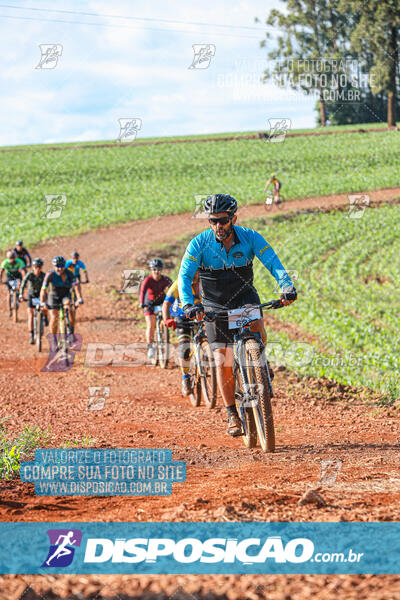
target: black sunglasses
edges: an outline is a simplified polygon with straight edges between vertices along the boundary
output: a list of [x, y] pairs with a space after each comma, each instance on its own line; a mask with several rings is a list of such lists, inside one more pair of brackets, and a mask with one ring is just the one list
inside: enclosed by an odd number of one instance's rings
[[227, 225], [231, 220], [231, 218], [229, 217], [223, 217], [219, 218], [210, 218], [208, 219], [210, 224], [213, 225], [217, 225], [218, 223], [222, 225]]

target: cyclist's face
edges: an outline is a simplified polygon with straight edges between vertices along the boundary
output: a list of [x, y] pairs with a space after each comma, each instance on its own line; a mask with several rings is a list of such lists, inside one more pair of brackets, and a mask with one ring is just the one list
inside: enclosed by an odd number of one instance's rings
[[152, 268], [151, 270], [153, 278], [156, 280], [159, 280], [161, 277], [161, 273], [160, 269], [156, 268]]
[[41, 268], [43, 267], [40, 266], [33, 266], [33, 271], [36, 277], [41, 272]]
[[[222, 241], [226, 239], [231, 235], [232, 231], [232, 224], [233, 220], [229, 217], [228, 213], [221, 213], [211, 214], [209, 218], [209, 222], [215, 236], [218, 241]], [[227, 223], [224, 222], [229, 219]], [[236, 220], [236, 217], [233, 218]]]
[[73, 263], [76, 264], [79, 258], [78, 256], [74, 256], [72, 259]]
[[65, 271], [65, 267], [55, 267], [55, 271], [56, 269], [57, 274], [62, 275]]

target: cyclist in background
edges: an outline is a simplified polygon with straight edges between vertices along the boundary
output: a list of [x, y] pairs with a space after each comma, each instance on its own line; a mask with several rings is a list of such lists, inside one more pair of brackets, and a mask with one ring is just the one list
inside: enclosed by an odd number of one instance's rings
[[156, 320], [153, 307], [161, 305], [164, 300], [165, 293], [172, 282], [169, 277], [162, 275], [161, 271], [164, 265], [161, 259], [155, 258], [148, 263], [151, 270], [151, 275], [147, 276], [143, 281], [140, 292], [140, 304], [144, 311], [146, 323], [146, 340], [148, 347], [147, 356], [150, 360], [155, 357], [154, 336], [155, 326]]
[[[17, 257], [14, 250], [9, 250], [6, 255], [6, 257], [1, 264], [0, 271], [0, 284], [3, 283], [3, 273], [6, 273], [5, 285], [7, 285], [8, 292], [12, 291], [8, 281], [17, 280], [21, 282], [23, 275], [23, 270], [26, 264], [22, 260]], [[11, 303], [11, 294], [9, 293], [8, 305], [9, 307], [9, 313], [10, 317], [12, 316]]]
[[[178, 351], [182, 376], [182, 394], [186, 396], [190, 395], [192, 391], [192, 384], [190, 378], [188, 362], [190, 353], [190, 344], [192, 328], [182, 308], [178, 291], [178, 282], [176, 279], [167, 291], [162, 307], [163, 321], [167, 327], [171, 327], [176, 331], [178, 339]], [[192, 291], [195, 305], [201, 303], [199, 284], [199, 274], [196, 272], [193, 279], [192, 286]]]
[[24, 270], [24, 274], [25, 276], [27, 272], [27, 268], [30, 268], [32, 263], [31, 257], [28, 251], [23, 245], [23, 241], [19, 240], [18, 242], [17, 240], [14, 250], [18, 258], [19, 258], [23, 261], [25, 266]]
[[278, 179], [275, 174], [271, 174], [271, 176], [270, 177], [266, 183], [264, 190], [266, 192], [268, 191], [268, 187], [272, 184], [273, 188], [273, 199], [275, 203], [276, 204], [280, 204], [280, 190], [282, 186], [281, 182]]
[[80, 270], [82, 270], [85, 274], [85, 283], [89, 283], [88, 274], [85, 264], [80, 260], [80, 254], [75, 250], [72, 254], [72, 259], [66, 260], [66, 268], [72, 272], [75, 276], [77, 283], [76, 287], [80, 292], [81, 298], [83, 297], [80, 283], [81, 279]]
[[[71, 333], [74, 334], [75, 316], [71, 300], [71, 292], [72, 286], [76, 284], [75, 276], [70, 271], [66, 269], [66, 262], [64, 256], [55, 256], [52, 261], [54, 268], [46, 274], [40, 293], [40, 301], [45, 303], [48, 295], [47, 305], [50, 311], [50, 333], [51, 331], [50, 347], [54, 352], [57, 348], [57, 335], [59, 318], [59, 311], [65, 299], [65, 304], [70, 310], [70, 315]], [[79, 304], [83, 302], [79, 290], [76, 289]]]
[[[27, 300], [28, 304], [28, 328], [30, 335], [29, 343], [34, 345], [33, 317], [34, 319], [34, 305], [31, 301], [35, 298], [40, 298], [40, 293], [45, 276], [42, 270], [43, 262], [42, 258], [35, 258], [32, 263], [32, 269], [24, 278], [20, 287], [19, 300], [24, 301], [24, 290], [27, 284], [29, 284], [28, 289], [28, 296]], [[48, 325], [47, 316], [47, 308], [44, 308], [43, 312], [44, 316], [45, 324]]]
[[[197, 268], [200, 276], [203, 303], [210, 311], [240, 308], [246, 305], [260, 304], [260, 298], [253, 284], [253, 260], [255, 255], [276, 280], [282, 290], [281, 301], [285, 306], [297, 299], [297, 293], [290, 278], [273, 249], [263, 236], [254, 230], [236, 225], [237, 201], [227, 193], [208, 196], [204, 204], [204, 212], [209, 215], [210, 228], [197, 235], [189, 244], [183, 257], [178, 277], [178, 288], [184, 312], [188, 318], [202, 319], [204, 315], [204, 306], [193, 304], [192, 281]], [[206, 322], [205, 327], [208, 340], [213, 350], [216, 365], [218, 385], [228, 414], [228, 433], [234, 437], [242, 434], [241, 422], [235, 403], [235, 379], [233, 375], [233, 345], [235, 329], [229, 329], [227, 318], [217, 317], [215, 322]], [[251, 330], [259, 332], [265, 346], [266, 334], [262, 318], [252, 321]]]

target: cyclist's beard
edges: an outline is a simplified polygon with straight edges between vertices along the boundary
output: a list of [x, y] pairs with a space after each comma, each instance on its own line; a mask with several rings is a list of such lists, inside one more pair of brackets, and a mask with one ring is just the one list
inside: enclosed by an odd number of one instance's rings
[[221, 233], [215, 232], [215, 237], [218, 242], [221, 242], [227, 239], [232, 234], [233, 228], [232, 221], [229, 228], [230, 229], [225, 229], [225, 227]]

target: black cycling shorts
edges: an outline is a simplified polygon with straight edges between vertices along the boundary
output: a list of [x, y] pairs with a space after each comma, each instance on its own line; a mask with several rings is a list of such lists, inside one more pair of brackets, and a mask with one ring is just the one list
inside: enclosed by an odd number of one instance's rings
[[35, 307], [32, 302], [32, 299], [35, 298], [39, 298], [39, 296], [31, 295], [33, 294], [28, 294], [27, 303], [28, 308], [35, 308]]
[[19, 280], [22, 281], [22, 277], [21, 273], [18, 272], [15, 276], [10, 277], [6, 276], [5, 281], [6, 286], [7, 284], [7, 288], [11, 293], [12, 289], [10, 285], [9, 286], [9, 281], [15, 280]]
[[48, 297], [47, 305], [50, 310], [58, 310], [61, 308], [62, 304], [64, 298], [67, 298], [71, 300], [71, 292], [69, 291], [67, 292], [51, 293]]
[[[234, 336], [238, 331], [238, 329], [228, 329], [228, 317], [223, 316], [216, 319], [216, 321], [210, 322], [205, 321], [205, 328], [208, 340], [213, 350], [217, 348], [222, 348], [228, 346], [232, 346], [234, 341]], [[229, 306], [229, 309], [239, 308], [247, 304], [260, 304], [260, 298], [255, 290], [252, 290], [248, 293], [239, 299], [236, 306]], [[214, 310], [218, 311], [223, 309], [206, 305], [205, 306], [205, 313]]]

